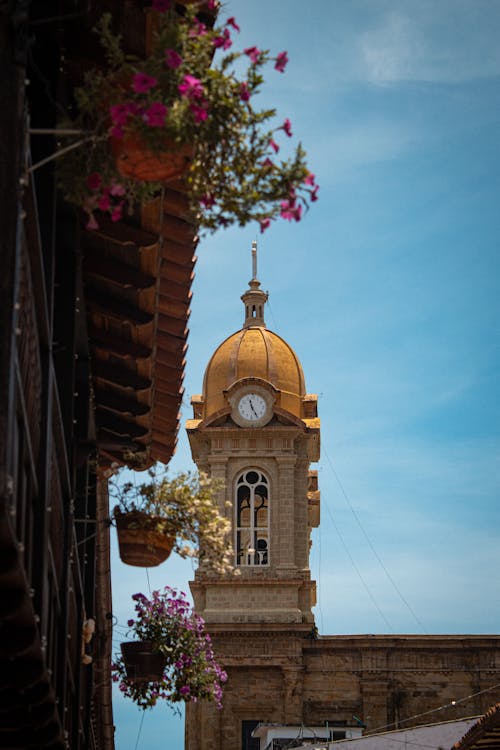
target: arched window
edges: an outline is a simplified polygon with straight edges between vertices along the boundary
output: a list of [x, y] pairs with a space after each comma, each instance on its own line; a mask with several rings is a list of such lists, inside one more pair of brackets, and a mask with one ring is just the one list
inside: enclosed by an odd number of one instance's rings
[[238, 477], [235, 490], [236, 564], [242, 566], [269, 565], [269, 525], [270, 521], [269, 510], [269, 482], [263, 473], [255, 469], [251, 469], [246, 471]]

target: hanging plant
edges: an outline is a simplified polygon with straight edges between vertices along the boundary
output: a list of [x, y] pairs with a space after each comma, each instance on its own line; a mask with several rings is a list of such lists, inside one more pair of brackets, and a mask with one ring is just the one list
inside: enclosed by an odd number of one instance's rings
[[163, 592], [154, 591], [150, 598], [139, 592], [132, 597], [135, 602], [135, 617], [127, 622], [134, 640], [122, 645], [122, 655], [112, 662], [113, 680], [119, 683], [119, 690], [143, 709], [151, 708], [161, 699], [173, 704], [203, 699], [215, 702], [218, 708], [222, 707], [222, 685], [228, 677], [216, 661], [209, 636], [205, 631], [203, 619], [193, 612], [183, 593], [166, 586]]
[[[99, 212], [108, 213], [113, 221], [119, 221], [127, 205], [152, 199], [170, 179], [182, 179], [191, 204], [193, 221], [210, 231], [236, 223], [242, 226], [253, 220], [258, 221], [263, 232], [275, 218], [299, 221], [304, 208], [317, 199], [318, 187], [305, 162], [305, 153], [299, 143], [288, 159], [277, 158], [285, 140], [292, 137], [290, 119], [277, 121], [275, 109], [257, 109], [253, 103], [264, 82], [263, 69], [271, 63], [279, 73], [284, 72], [288, 59], [285, 51], [275, 56], [254, 46], [235, 52], [230, 50], [239, 27], [234, 17], [210, 29], [197, 18], [198, 3], [186, 3], [183, 14], [179, 13], [175, 1], [153, 0], [153, 42], [151, 52], [145, 60], [132, 59], [123, 52], [121, 38], [112, 32], [110, 14], [103, 15], [96, 29], [106, 53], [106, 70], [92, 70], [86, 74], [84, 85], [74, 90], [78, 116], [73, 124], [85, 134], [85, 147], [72, 150], [61, 159], [59, 182], [67, 200], [84, 209], [88, 216], [87, 229], [97, 228]], [[207, 0], [206, 7], [216, 9], [215, 0]]]
[[185, 473], [169, 478], [165, 467], [158, 463], [147, 472], [148, 481], [138, 483], [122, 480], [120, 474], [110, 482], [110, 495], [115, 504], [112, 512], [119, 534], [125, 532], [119, 551], [126, 554], [122, 558], [127, 564], [149, 566], [158, 564], [169, 556], [171, 548], [184, 558], [189, 557], [198, 559], [205, 569], [222, 574], [234, 571], [233, 549], [229, 539], [230, 522], [219, 513], [216, 497], [220, 485], [202, 474]]

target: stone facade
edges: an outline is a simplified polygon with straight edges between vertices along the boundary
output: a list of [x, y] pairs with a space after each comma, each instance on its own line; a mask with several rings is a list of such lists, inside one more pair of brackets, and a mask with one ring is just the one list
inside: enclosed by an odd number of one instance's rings
[[412, 636], [324, 636], [312, 641], [304, 628], [291, 628], [241, 625], [237, 628], [211, 625], [217, 655], [228, 671], [223, 710], [219, 712], [209, 705], [188, 706], [186, 725], [186, 750], [243, 750], [242, 726], [245, 721], [317, 726], [322, 724], [354, 726], [354, 715], [364, 721], [367, 731], [386, 730], [482, 714], [494, 703], [500, 701], [500, 636]]

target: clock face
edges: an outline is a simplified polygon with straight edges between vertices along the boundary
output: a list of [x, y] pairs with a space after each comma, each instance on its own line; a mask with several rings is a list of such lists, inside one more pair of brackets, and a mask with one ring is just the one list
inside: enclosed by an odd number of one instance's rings
[[238, 403], [238, 411], [240, 416], [247, 421], [254, 422], [260, 420], [265, 416], [267, 409], [267, 404], [264, 398], [258, 394], [252, 393], [247, 393], [241, 397]]

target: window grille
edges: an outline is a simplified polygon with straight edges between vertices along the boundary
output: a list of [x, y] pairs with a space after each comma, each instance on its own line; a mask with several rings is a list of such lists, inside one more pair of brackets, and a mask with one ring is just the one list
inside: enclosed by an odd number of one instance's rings
[[235, 521], [236, 533], [236, 564], [240, 566], [268, 565], [270, 552], [269, 545], [269, 525], [270, 521], [269, 510], [270, 497], [268, 480], [262, 472], [256, 469], [250, 469], [240, 475], [236, 482], [235, 499], [235, 505], [236, 517]]

